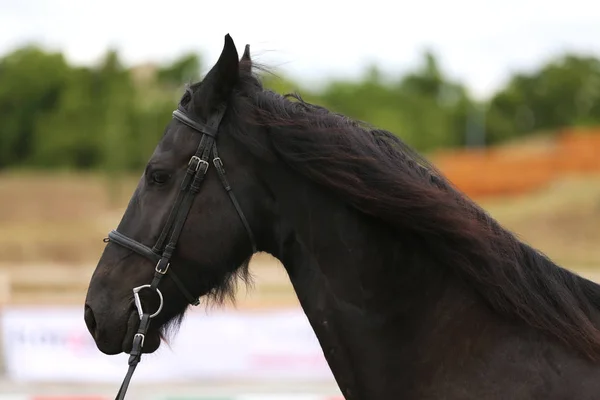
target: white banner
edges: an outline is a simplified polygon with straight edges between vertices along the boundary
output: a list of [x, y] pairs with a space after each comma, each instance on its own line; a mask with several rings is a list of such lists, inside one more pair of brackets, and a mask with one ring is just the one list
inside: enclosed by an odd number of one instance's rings
[[[144, 354], [135, 376], [135, 381], [171, 382], [184, 380], [212, 379], [295, 380], [332, 381], [333, 377], [317, 340], [301, 309], [280, 311], [243, 312], [229, 311], [190, 311], [177, 334], [168, 346], [163, 343], [158, 351], [152, 354]], [[2, 311], [2, 341], [5, 364], [9, 378], [22, 381], [120, 382], [127, 369], [127, 355], [107, 356], [99, 351], [88, 332], [83, 319], [83, 308], [9, 308]]]

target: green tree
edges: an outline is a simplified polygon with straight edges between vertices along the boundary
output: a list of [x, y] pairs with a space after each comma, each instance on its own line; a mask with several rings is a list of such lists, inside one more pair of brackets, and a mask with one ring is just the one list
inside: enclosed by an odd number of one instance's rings
[[411, 132], [410, 141], [417, 149], [425, 151], [432, 150], [439, 147], [453, 147], [465, 145], [465, 134], [468, 115], [473, 103], [469, 97], [466, 88], [461, 84], [452, 80], [444, 74], [434, 53], [427, 49], [423, 54], [422, 63], [416, 70], [408, 73], [402, 78], [396, 87], [396, 92], [405, 98], [403, 110], [408, 128]]
[[97, 166], [101, 162], [102, 154], [102, 145], [105, 129], [103, 116], [100, 112], [97, 99], [94, 95], [94, 72], [85, 68], [78, 68], [71, 71], [66, 78], [64, 86], [58, 94], [53, 108], [42, 113], [35, 119], [31, 152], [31, 156], [27, 161], [29, 165], [46, 168], [53, 167], [59, 167], [75, 169], [87, 169]]
[[56, 109], [59, 99], [67, 84], [71, 70], [60, 53], [47, 53], [35, 46], [28, 46], [10, 53], [0, 60], [0, 168], [8, 166], [21, 166], [32, 161], [31, 157], [35, 146], [35, 129], [42, 116]]
[[540, 130], [552, 130], [569, 126], [598, 124], [600, 120], [600, 60], [589, 56], [565, 55], [548, 63], [532, 73], [516, 73], [505, 87], [492, 98], [489, 105], [488, 128], [490, 139], [494, 143]]
[[189, 53], [191, 54], [186, 54], [175, 60], [172, 64], [161, 67], [158, 70], [157, 77], [159, 82], [174, 87], [179, 87], [187, 83], [199, 81], [200, 77], [200, 73], [202, 65], [200, 55]]
[[[181, 97], [184, 84], [200, 80], [201, 56], [193, 54], [185, 54], [167, 65], [144, 65], [142, 75], [139, 68], [128, 68], [121, 64], [117, 52], [110, 50], [95, 67], [77, 67], [69, 65], [60, 53], [44, 51], [36, 46], [26, 46], [0, 58], [0, 167], [72, 168], [79, 169], [101, 168], [109, 174], [111, 180], [122, 171], [141, 168], [147, 161], [171, 116], [171, 112]], [[280, 93], [297, 92], [306, 100], [397, 134], [411, 145], [422, 151], [481, 143], [480, 127], [485, 124], [486, 132], [485, 144], [499, 143], [540, 130], [553, 130], [567, 126], [600, 124], [600, 61], [596, 58], [577, 55], [565, 55], [550, 61], [533, 72], [517, 74], [487, 102], [474, 102], [465, 87], [445, 74], [433, 52], [424, 51], [421, 64], [403, 75], [385, 74], [375, 65], [369, 66], [359, 79], [332, 79], [319, 90], [309, 90], [283, 74], [262, 73], [265, 87]]]

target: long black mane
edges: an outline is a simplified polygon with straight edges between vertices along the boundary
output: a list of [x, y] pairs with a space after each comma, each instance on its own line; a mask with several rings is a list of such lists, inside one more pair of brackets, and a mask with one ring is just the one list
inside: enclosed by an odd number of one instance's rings
[[[509, 318], [520, 320], [555, 337], [593, 359], [600, 357], [600, 332], [595, 324], [593, 315], [600, 306], [600, 286], [556, 265], [543, 254], [523, 243], [458, 190], [435, 168], [392, 133], [372, 127], [306, 102], [296, 95], [282, 95], [263, 89], [258, 76], [248, 70], [243, 75], [237, 89], [230, 100], [232, 120], [241, 129], [231, 129], [231, 134], [254, 152], [279, 159], [307, 179], [315, 182], [355, 208], [421, 240], [423, 247], [443, 266], [450, 269], [469, 284], [493, 310]], [[241, 127], [244, 123], [268, 127], [268, 146], [249, 136]], [[190, 95], [190, 112], [203, 101], [201, 96]]]

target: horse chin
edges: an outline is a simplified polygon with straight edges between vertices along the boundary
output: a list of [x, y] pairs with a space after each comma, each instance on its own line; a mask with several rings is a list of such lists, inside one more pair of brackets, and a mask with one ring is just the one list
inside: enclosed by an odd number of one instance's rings
[[[127, 330], [124, 337], [122, 345], [122, 352], [128, 354], [131, 352], [133, 345], [133, 340], [139, 326], [139, 315], [136, 310], [130, 314], [127, 326]], [[153, 353], [160, 347], [161, 339], [160, 331], [156, 329], [152, 329], [152, 324], [145, 336], [142, 349], [142, 353]]]

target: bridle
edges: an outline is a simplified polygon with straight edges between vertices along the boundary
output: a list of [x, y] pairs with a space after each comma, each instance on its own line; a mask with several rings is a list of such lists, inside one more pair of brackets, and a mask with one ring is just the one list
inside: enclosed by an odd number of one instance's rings
[[[217, 152], [216, 139], [221, 121], [226, 109], [225, 105], [209, 117], [206, 123], [201, 122], [187, 116], [181, 102], [178, 107], [172, 114], [175, 119], [202, 134], [197, 150], [188, 163], [186, 174], [181, 183], [179, 192], [167, 220], [155, 245], [151, 248], [113, 229], [104, 241], [116, 243], [146, 258], [155, 263], [155, 273], [151, 283], [134, 288], [133, 292], [135, 305], [140, 316], [140, 324], [133, 340], [132, 348], [128, 362], [129, 368], [115, 400], [124, 399], [130, 380], [141, 358], [144, 340], [150, 324], [150, 320], [158, 315], [163, 307], [163, 296], [158, 286], [163, 277], [168, 273], [171, 278], [188, 302], [193, 305], [199, 305], [199, 299], [191, 294], [170, 266], [170, 261], [176, 248], [177, 243], [193, 203], [194, 197], [199, 191], [209, 167], [209, 156], [213, 156], [213, 164], [224, 188], [228, 194], [248, 234], [252, 247], [253, 253], [257, 251], [254, 235], [227, 179], [222, 161]], [[159, 298], [160, 303], [157, 310], [153, 313], [144, 310], [138, 293], [145, 288], [155, 291]]]

